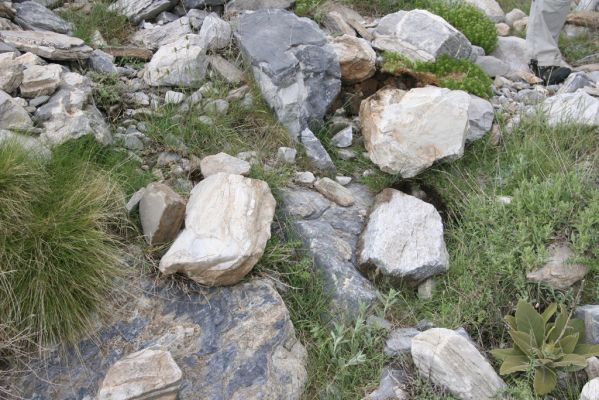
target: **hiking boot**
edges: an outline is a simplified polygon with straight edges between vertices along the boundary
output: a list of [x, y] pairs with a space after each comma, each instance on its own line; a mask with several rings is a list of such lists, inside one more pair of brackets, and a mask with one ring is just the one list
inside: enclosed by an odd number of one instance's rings
[[529, 65], [533, 73], [538, 77], [544, 81], [545, 85], [552, 85], [561, 83], [570, 75], [571, 71], [569, 68], [558, 66], [538, 66], [537, 60], [531, 60]]

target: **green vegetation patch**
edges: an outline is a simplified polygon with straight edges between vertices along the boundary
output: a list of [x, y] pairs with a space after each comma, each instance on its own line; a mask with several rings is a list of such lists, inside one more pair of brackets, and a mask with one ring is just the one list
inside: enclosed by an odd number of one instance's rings
[[491, 87], [492, 81], [479, 66], [467, 60], [458, 60], [445, 55], [440, 56], [435, 62], [413, 62], [407, 59], [398, 53], [386, 52], [384, 55], [383, 71], [395, 74], [404, 72], [411, 73], [415, 72], [416, 77], [427, 83], [431, 83], [454, 90], [463, 90], [486, 99], [494, 96]]
[[44, 160], [12, 143], [3, 143], [0, 147], [0, 296], [3, 300], [0, 310], [0, 321], [10, 324], [0, 331], [12, 337], [0, 337], [0, 342], [11, 342], [19, 332], [35, 343], [46, 344], [58, 342], [65, 343], [74, 341], [91, 327], [122, 271], [120, 245], [120, 234], [128, 223], [124, 209], [125, 194], [122, 188], [133, 189], [124, 183], [135, 185], [145, 183], [141, 177], [136, 184], [126, 157], [115, 154], [86, 138], [56, 148], [51, 160]]
[[90, 44], [95, 31], [98, 30], [109, 45], [118, 45], [123, 44], [134, 29], [126, 17], [116, 12], [108, 10], [110, 3], [101, 1], [91, 3], [90, 11], [83, 10], [77, 10], [64, 12], [60, 14], [64, 19], [73, 23], [74, 27], [73, 35], [79, 38]]
[[572, 37], [568, 37], [564, 34], [561, 35], [559, 41], [559, 47], [565, 60], [569, 63], [573, 64], [587, 56], [599, 53], [599, 30], [588, 28], [591, 30], [587, 33]]

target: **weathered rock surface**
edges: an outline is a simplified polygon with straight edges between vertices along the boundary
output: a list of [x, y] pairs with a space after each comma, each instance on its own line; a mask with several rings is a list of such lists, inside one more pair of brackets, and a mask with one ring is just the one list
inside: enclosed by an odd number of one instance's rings
[[468, 339], [454, 331], [442, 328], [433, 328], [421, 333], [413, 338], [411, 350], [413, 360], [421, 376], [430, 380], [435, 384], [447, 390], [453, 395], [462, 400], [489, 400], [494, 398], [506, 385], [488, 362]]
[[10, 93], [14, 92], [18, 87], [20, 85], [23, 78], [23, 68], [21, 64], [14, 60], [15, 58], [15, 53], [4, 53], [0, 59], [0, 90]]
[[474, 95], [470, 95], [470, 104], [468, 110], [468, 131], [466, 137], [466, 142], [471, 142], [479, 139], [491, 130], [494, 118], [494, 109], [492, 104], [486, 100]]
[[281, 194], [283, 210], [290, 220], [292, 227], [304, 244], [305, 248], [314, 259], [315, 266], [323, 276], [327, 290], [332, 296], [331, 315], [336, 318], [344, 317], [353, 318], [358, 316], [361, 304], [369, 305], [375, 301], [377, 292], [373, 285], [357, 270], [355, 249], [359, 235], [364, 226], [364, 221], [372, 202], [372, 195], [364, 185], [352, 184], [347, 187], [351, 192], [355, 200], [354, 206], [342, 207], [328, 200], [318, 192], [302, 187], [291, 187], [283, 189]]
[[26, 1], [19, 3], [14, 3], [16, 14], [14, 21], [23, 28], [27, 30], [40, 31], [50, 31], [70, 35], [73, 29], [73, 25], [57, 15], [42, 5], [35, 1]]
[[209, 56], [209, 62], [211, 69], [217, 73], [220, 77], [224, 79], [228, 82], [232, 84], [238, 84], [244, 80], [243, 72], [233, 64], [224, 58], [218, 55], [214, 56]]
[[599, 305], [583, 305], [575, 309], [574, 317], [580, 319], [584, 321], [585, 329], [585, 343], [599, 344]]
[[175, 239], [181, 228], [185, 213], [185, 202], [179, 195], [166, 185], [161, 183], [150, 183], [145, 190], [139, 204], [139, 211], [141, 224], [146, 241], [151, 245], [158, 245], [167, 243]]
[[360, 237], [358, 248], [358, 257], [360, 269], [367, 274], [379, 273], [396, 281], [404, 280], [410, 283], [418, 283], [432, 276], [445, 272], [449, 265], [449, 257], [443, 237], [443, 226], [440, 215], [432, 205], [419, 199], [396, 190], [388, 188], [377, 195], [366, 226]]
[[507, 37], [499, 37], [497, 48], [490, 55], [508, 64], [511, 74], [519, 71], [524, 71], [528, 72], [529, 70], [528, 64], [531, 58], [526, 44], [526, 40], [518, 37], [509, 36]]
[[225, 48], [230, 44], [232, 31], [228, 22], [222, 20], [214, 12], [204, 18], [199, 34], [200, 37], [207, 50], [217, 50]]
[[163, 46], [176, 41], [188, 34], [192, 34], [193, 31], [189, 17], [185, 16], [164, 25], [155, 25], [150, 28], [137, 30], [131, 37], [131, 41], [135, 44], [154, 50], [155, 50]]
[[595, 400], [599, 398], [599, 378], [594, 378], [585, 384], [581, 392], [580, 399], [581, 400]]
[[192, 279], [209, 286], [231, 285], [237, 283], [248, 273], [261, 258], [270, 235], [270, 226], [272, 222], [276, 203], [267, 184], [262, 181], [231, 174], [220, 173], [210, 176], [199, 183], [192, 191], [187, 205], [184, 229], [161, 260], [159, 267], [164, 274], [183, 272]]
[[57, 33], [44, 31], [45, 32], [31, 31], [0, 31], [0, 38], [6, 43], [13, 46], [19, 50], [25, 52], [30, 52], [46, 59], [63, 61], [72, 60], [80, 60], [88, 58], [93, 49], [85, 44], [81, 39]]
[[414, 328], [399, 328], [392, 331], [386, 341], [384, 349], [385, 354], [392, 357], [404, 354], [409, 354], [411, 350], [412, 339], [421, 332]]
[[330, 156], [322, 144], [310, 129], [306, 128], [300, 134], [299, 140], [303, 146], [312, 166], [317, 169], [323, 171], [334, 172], [336, 168]]
[[340, 148], [345, 148], [351, 146], [353, 141], [353, 127], [350, 125], [336, 133], [331, 139], [331, 143]]
[[392, 369], [385, 367], [382, 372], [378, 388], [363, 399], [364, 400], [409, 400], [410, 398], [409, 394], [404, 389], [404, 383], [407, 379], [407, 376], [404, 371], [396, 369]]
[[162, 46], [153, 56], [150, 62], [146, 64], [143, 77], [145, 82], [151, 86], [172, 86], [199, 87], [204, 79], [208, 63], [208, 59], [206, 55], [206, 49], [198, 35], [188, 35], [172, 43]]
[[202, 175], [206, 177], [219, 173], [236, 174], [246, 176], [249, 174], [251, 167], [250, 163], [222, 152], [217, 154], [204, 157], [200, 162], [200, 167]]
[[70, 400], [93, 399], [110, 366], [125, 355], [156, 345], [162, 346], [169, 351], [183, 373], [178, 400], [210, 399], [215, 400], [264, 400], [279, 399], [300, 400], [307, 377], [306, 369], [307, 355], [305, 349], [297, 339], [285, 304], [270, 282], [263, 280], [253, 280], [230, 287], [218, 288], [205, 288], [189, 283], [174, 285], [167, 282], [157, 282], [151, 276], [136, 285], [127, 286], [127, 291], [136, 290], [121, 309], [115, 309], [111, 320], [97, 334], [97, 339], [83, 340], [77, 347], [78, 353], [72, 350], [63, 356], [58, 350], [47, 358], [47, 365], [40, 362], [31, 365], [32, 372], [14, 382], [24, 398], [44, 400]]
[[418, 61], [433, 61], [441, 55], [446, 54], [455, 58], [468, 58], [472, 50], [472, 46], [466, 37], [442, 18], [424, 10], [400, 11], [383, 17], [374, 31], [373, 47], [380, 50], [396, 52], [401, 54], [411, 60]]
[[588, 270], [588, 266], [568, 262], [568, 259], [574, 257], [574, 254], [567, 244], [557, 244], [549, 248], [550, 257], [546, 264], [541, 268], [533, 272], [527, 274], [527, 279], [534, 282], [542, 282], [556, 289], [565, 290], [584, 278]]
[[114, 63], [114, 56], [111, 55], [99, 49], [95, 49], [92, 53], [88, 59], [87, 63], [90, 69], [96, 72], [107, 74], [117, 74], [118, 70]]
[[287, 9], [291, 7], [295, 2], [295, 0], [232, 0], [227, 3], [225, 9], [225, 14], [233, 14], [245, 11], [254, 11], [264, 9]]
[[363, 39], [348, 35], [344, 35], [331, 38], [331, 43], [338, 57], [340, 63], [342, 80], [349, 83], [354, 83], [362, 81], [371, 77], [376, 71], [375, 63], [376, 61], [376, 54], [368, 42]]
[[25, 109], [14, 101], [14, 99], [4, 91], [0, 90], [0, 126], [4, 129], [24, 130], [28, 130], [33, 127], [33, 123], [29, 115]]
[[63, 143], [69, 140], [78, 138], [90, 133], [99, 143], [108, 144], [112, 142], [112, 136], [103, 116], [95, 106], [93, 100], [91, 83], [88, 78], [72, 72], [62, 74], [61, 83], [58, 90], [47, 102], [37, 109], [34, 118], [43, 129], [40, 140], [47, 145], [54, 145]]
[[48, 65], [36, 65], [28, 67], [23, 74], [23, 79], [20, 88], [21, 95], [26, 98], [34, 98], [40, 96], [53, 94], [61, 83], [62, 67], [57, 64], [52, 64]]
[[574, 122], [582, 124], [595, 125], [599, 125], [599, 99], [589, 95], [583, 90], [579, 90], [574, 93], [567, 93], [559, 94], [548, 98], [539, 106], [547, 114], [547, 121], [549, 125], [556, 125], [560, 123]]
[[584, 72], [576, 72], [571, 74], [570, 74], [558, 91], [557, 94], [569, 93], [573, 93], [582, 88], [589, 86], [593, 86], [594, 81]]
[[147, 348], [128, 355], [111, 366], [107, 373], [96, 400], [126, 400], [133, 399], [145, 400], [155, 399], [172, 400], [176, 399], [178, 389], [181, 382], [182, 373], [178, 366], [173, 359], [169, 351], [157, 348]]
[[493, 56], [480, 56], [476, 59], [475, 63], [482, 68], [484, 72], [491, 77], [504, 76], [508, 74], [511, 70], [509, 65], [505, 62]]
[[148, 20], [156, 16], [163, 11], [169, 10], [171, 8], [176, 4], [176, 0], [117, 0], [116, 2], [110, 5], [109, 9], [118, 12], [127, 17], [134, 25], [144, 20]]
[[500, 5], [494, 0], [466, 0], [466, 2], [473, 5], [478, 8], [482, 11], [491, 19], [496, 22], [502, 22], [505, 18], [505, 14]]
[[314, 184], [314, 188], [324, 196], [328, 199], [336, 203], [341, 206], [346, 207], [353, 205], [355, 201], [351, 191], [340, 184], [334, 181], [327, 177], [324, 177], [317, 180]]
[[470, 107], [470, 97], [466, 92], [428, 86], [430, 87], [413, 89], [408, 92], [399, 89], [385, 88], [361, 102], [360, 117], [365, 145], [371, 160], [385, 172], [399, 174], [406, 178], [413, 177], [432, 165], [434, 162], [459, 158], [463, 155], [465, 139], [468, 131], [468, 111]]
[[321, 123], [326, 111], [339, 92], [341, 87], [339, 63], [335, 52], [316, 23], [306, 18], [299, 18], [293, 13], [282, 10], [260, 10], [250, 14], [244, 14], [239, 17], [235, 35], [246, 60], [251, 65], [254, 76], [266, 101], [274, 110], [279, 120], [289, 131], [292, 137], [297, 139], [310, 122]]

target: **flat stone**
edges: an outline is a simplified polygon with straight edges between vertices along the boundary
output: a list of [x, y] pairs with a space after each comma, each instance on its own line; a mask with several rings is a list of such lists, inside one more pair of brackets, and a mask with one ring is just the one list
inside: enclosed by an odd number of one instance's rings
[[[235, 35], [245, 60], [250, 64], [255, 79], [266, 101], [275, 112], [279, 120], [288, 130], [292, 138], [297, 139], [310, 123], [321, 124], [325, 113], [341, 89], [341, 72], [335, 51], [327, 41], [326, 37], [315, 22], [306, 18], [300, 18], [288, 11], [270, 9], [243, 14], [239, 17]], [[290, 37], [289, 32], [294, 32]]]
[[128, 213], [130, 213], [134, 211], [139, 206], [139, 202], [140, 202], [145, 192], [146, 188], [144, 187], [138, 190], [131, 196], [126, 205], [126, 209]]
[[372, 77], [376, 71], [375, 60], [376, 62], [376, 54], [370, 45], [366, 40], [348, 35], [333, 37], [330, 41], [338, 57], [341, 70], [341, 78], [344, 82], [351, 83], [357, 83]]
[[387, 339], [385, 343], [384, 352], [387, 356], [393, 357], [406, 354], [410, 354], [411, 351], [412, 339], [421, 332], [414, 328], [400, 328], [392, 331]]
[[317, 169], [323, 171], [335, 171], [336, 168], [330, 156], [320, 141], [315, 136], [310, 129], [307, 128], [301, 132], [300, 141], [303, 146], [312, 166]]
[[148, 400], [152, 399], [175, 400], [183, 374], [169, 352], [160, 348], [148, 348], [129, 355], [110, 366], [96, 400], [127, 400], [131, 399]]
[[57, 64], [50, 64], [41, 66], [37, 65], [31, 66], [24, 71], [23, 78], [20, 88], [20, 92], [23, 97], [30, 98], [46, 95], [52, 95], [57, 89], [61, 83], [62, 67]]
[[206, 177], [219, 173], [236, 174], [246, 176], [250, 173], [251, 166], [248, 162], [229, 155], [223, 152], [217, 154], [204, 157], [200, 162], [200, 167], [202, 175]]
[[161, 183], [151, 183], [146, 188], [140, 201], [139, 206], [140, 219], [146, 241], [151, 245], [160, 245], [170, 242], [175, 239], [181, 228], [183, 222], [185, 211], [185, 202], [179, 195], [166, 185]]
[[574, 314], [574, 318], [577, 318], [583, 320], [585, 327], [585, 338], [584, 343], [595, 344], [599, 344], [599, 305], [584, 305], [576, 308]]
[[353, 128], [351, 125], [336, 133], [331, 139], [331, 143], [339, 148], [345, 148], [351, 146], [353, 142]]
[[276, 203], [266, 182], [232, 174], [218, 173], [209, 176], [196, 185], [191, 192], [187, 206], [184, 229], [161, 260], [159, 265], [160, 271], [167, 275], [179, 272], [184, 273], [194, 280], [204, 285], [213, 286], [231, 285], [237, 283], [247, 275], [261, 258], [270, 235], [271, 227]]
[[244, 80], [242, 71], [234, 65], [221, 56], [218, 55], [214, 56], [209, 56], [209, 62], [210, 66], [218, 75], [229, 83], [234, 84], [238, 84]]
[[433, 328], [419, 334], [412, 339], [411, 353], [414, 362], [421, 376], [451, 393], [460, 400], [492, 400], [507, 386], [489, 363], [469, 340], [458, 333], [449, 329], [439, 328]]
[[25, 52], [30, 52], [34, 54], [47, 59], [60, 61], [79, 60], [87, 59], [90, 55], [93, 49], [85, 44], [83, 40], [54, 32], [22, 31], [0, 31], [0, 38], [6, 43], [13, 46], [19, 50]]
[[465, 139], [468, 131], [468, 111], [470, 107], [470, 97], [466, 92], [428, 86], [428, 87], [412, 89], [408, 92], [393, 88], [384, 88], [361, 102], [360, 117], [365, 146], [372, 162], [385, 172], [395, 174], [399, 173], [404, 178], [414, 177], [436, 162], [457, 159], [463, 155]]
[[0, 125], [3, 129], [18, 130], [29, 130], [33, 128], [33, 123], [27, 111], [21, 106], [9, 95], [0, 89]]
[[18, 63], [27, 68], [34, 65], [47, 65], [48, 63], [40, 57], [30, 52], [26, 52], [28, 53], [23, 54], [15, 59]]
[[72, 34], [73, 25], [62, 18], [47, 8], [35, 1], [26, 1], [13, 4], [17, 12], [14, 21], [20, 26], [27, 30], [38, 31], [50, 31], [68, 35]]
[[468, 59], [472, 50], [471, 45], [466, 37], [442, 18], [424, 10], [414, 10], [410, 11], [400, 11], [383, 17], [374, 31], [374, 40], [372, 44], [374, 48], [385, 51], [397, 52], [413, 61], [433, 61], [441, 55], [445, 54], [457, 59]]
[[176, 3], [176, 0], [118, 0], [109, 6], [109, 10], [117, 12], [129, 18], [129, 19], [133, 24], [137, 24], [143, 20], [149, 20], [156, 16], [163, 11], [167, 11], [173, 7]]
[[145, 67], [143, 78], [146, 83], [151, 86], [199, 87], [204, 79], [208, 63], [208, 59], [206, 55], [206, 49], [203, 44], [198, 35], [188, 35], [172, 43], [162, 46], [154, 55], [149, 63]]
[[595, 125], [599, 125], [599, 99], [591, 96], [582, 90], [579, 90], [574, 93], [566, 93], [560, 94], [547, 98], [539, 107], [547, 114], [547, 122], [550, 126], [554, 126], [560, 123], [569, 123], [573, 122], [581, 124]]
[[493, 56], [478, 56], [475, 62], [487, 75], [491, 77], [502, 76], [509, 74], [510, 70], [510, 66], [505, 62]]
[[175, 42], [186, 35], [194, 32], [191, 25], [190, 18], [186, 16], [184, 16], [172, 22], [162, 25], [154, 25], [149, 28], [137, 30], [131, 37], [131, 41], [135, 44], [149, 49], [156, 50], [162, 46]]
[[360, 237], [358, 257], [360, 270], [369, 275], [380, 274], [396, 281], [406, 281], [410, 283], [419, 283], [428, 278], [447, 271], [449, 264], [449, 257], [445, 244], [443, 234], [443, 226], [440, 215], [432, 205], [419, 199], [396, 190], [388, 188], [377, 195], [366, 226]]
[[111, 55], [99, 49], [95, 49], [91, 54], [87, 61], [89, 68], [94, 71], [104, 74], [117, 74], [118, 70], [114, 63], [114, 56]]
[[588, 271], [588, 267], [581, 264], [574, 264], [567, 261], [575, 255], [567, 244], [558, 244], [549, 247], [550, 258], [543, 267], [527, 274], [527, 279], [534, 282], [542, 282], [556, 289], [563, 290], [567, 289], [579, 281], [583, 279]]
[[341, 206], [346, 207], [353, 205], [355, 201], [351, 191], [350, 191], [340, 184], [326, 177], [324, 177], [317, 180], [314, 184], [314, 188], [324, 196], [328, 199], [336, 203]]

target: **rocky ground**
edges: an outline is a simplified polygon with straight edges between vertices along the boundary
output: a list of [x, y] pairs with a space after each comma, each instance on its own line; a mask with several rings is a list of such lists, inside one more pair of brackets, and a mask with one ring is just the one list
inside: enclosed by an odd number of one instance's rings
[[[88, 43], [74, 35], [77, 26], [62, 17], [70, 13], [91, 13], [88, 2], [37, 1], [0, 2], [0, 142], [12, 140], [49, 158], [54, 147], [87, 135], [134, 160], [153, 182], [134, 190], [126, 207], [146, 241], [127, 243], [129, 276], [124, 291], [109, 302], [114, 310], [93, 335], [68, 348], [51, 348], [28, 363], [27, 370], [11, 373], [3, 384], [7, 395], [29, 399], [300, 399], [314, 395], [305, 391], [311, 367], [306, 346], [283, 299], [296, 289], [259, 267], [274, 238], [297, 239], [327, 293], [327, 319], [340, 324], [365, 319], [385, 337], [384, 353], [389, 360], [406, 359], [413, 367], [403, 370], [393, 360], [382, 370], [379, 387], [369, 381], [364, 399], [408, 399], [410, 375], [418, 375], [446, 396], [421, 398], [492, 399], [509, 385], [499, 376], [481, 338], [472, 338], [467, 330], [435, 327], [423, 320], [417, 326], [397, 325], [364, 310], [377, 308], [389, 287], [416, 292], [423, 301], [434, 296], [436, 281], [453, 267], [443, 231], [448, 211], [437, 200], [435, 191], [409, 180], [434, 167], [461, 159], [478, 140], [505, 141], [522, 120], [541, 113], [549, 127], [571, 122], [599, 128], [599, 60], [596, 53], [577, 61], [572, 75], [562, 85], [544, 86], [529, 70], [525, 39], [521, 39], [528, 16], [518, 9], [505, 14], [494, 0], [472, 1], [497, 23], [498, 46], [488, 55], [444, 19], [425, 10], [399, 11], [382, 16], [364, 16], [343, 4], [325, 3], [314, 20], [294, 14], [292, 0], [119, 0], [108, 7], [127, 18], [133, 29], [119, 45], [95, 30]], [[414, 72], [384, 67], [387, 52], [399, 53], [411, 62], [430, 62], [445, 56], [472, 61], [493, 79], [491, 98], [484, 98], [459, 90], [430, 85]], [[574, 251], [564, 244], [550, 246], [547, 265], [529, 273], [528, 279], [565, 291], [587, 276], [588, 265], [567, 263]], [[566, 34], [597, 32], [596, 3], [569, 17]], [[599, 341], [599, 305], [590, 304], [575, 310], [586, 321], [587, 341]], [[589, 380], [580, 399], [597, 399], [599, 392], [593, 358], [589, 360]], [[386, 185], [375, 190], [366, 183], [389, 176], [406, 185]], [[511, 197], [498, 197], [498, 202], [509, 205]], [[319, 398], [343, 398], [327, 393]]]

